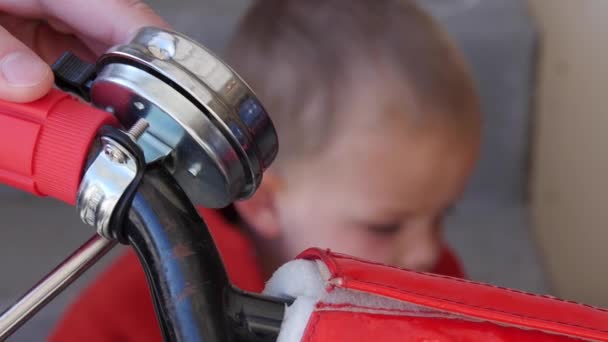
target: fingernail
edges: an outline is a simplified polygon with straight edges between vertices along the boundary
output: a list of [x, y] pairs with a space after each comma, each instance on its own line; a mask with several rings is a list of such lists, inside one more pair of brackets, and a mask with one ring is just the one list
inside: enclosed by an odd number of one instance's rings
[[37, 56], [30, 52], [21, 51], [9, 54], [2, 59], [0, 63], [0, 71], [4, 79], [10, 86], [17, 87], [29, 87], [34, 86], [42, 82], [47, 76], [50, 71], [49, 66]]

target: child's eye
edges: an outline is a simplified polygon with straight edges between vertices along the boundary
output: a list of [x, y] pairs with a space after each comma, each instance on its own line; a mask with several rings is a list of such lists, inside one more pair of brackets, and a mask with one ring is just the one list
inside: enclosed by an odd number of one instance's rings
[[368, 224], [366, 228], [370, 232], [375, 235], [388, 236], [394, 235], [400, 231], [402, 226], [400, 223], [388, 223], [384, 224]]

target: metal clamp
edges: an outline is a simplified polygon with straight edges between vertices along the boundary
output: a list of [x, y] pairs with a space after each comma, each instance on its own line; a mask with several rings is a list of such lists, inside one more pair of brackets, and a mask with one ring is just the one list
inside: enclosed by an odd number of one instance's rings
[[[121, 200], [125, 201], [125, 195], [136, 179], [139, 172], [143, 171], [140, 166], [142, 161], [138, 161], [138, 157], [116, 139], [108, 136], [102, 136], [100, 151], [85, 173], [79, 189], [77, 200], [77, 209], [82, 220], [87, 224], [96, 228], [98, 234], [108, 239], [118, 239], [120, 235], [116, 232], [117, 224], [111, 224], [116, 214], [116, 210]], [[148, 125], [145, 120], [139, 120], [128, 132], [129, 137], [135, 141], [144, 133]]]

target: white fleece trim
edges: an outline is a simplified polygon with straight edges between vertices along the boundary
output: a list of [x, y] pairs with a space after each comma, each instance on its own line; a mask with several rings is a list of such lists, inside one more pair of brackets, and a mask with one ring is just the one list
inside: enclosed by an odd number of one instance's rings
[[286, 308], [284, 319], [281, 326], [281, 330], [277, 339], [277, 342], [298, 342], [302, 340], [312, 314], [316, 307], [318, 300], [316, 299], [305, 297], [298, 297], [291, 306]]
[[286, 308], [285, 315], [277, 342], [296, 342], [301, 341], [311, 316], [318, 302], [326, 293], [326, 285], [331, 273], [322, 261], [317, 262], [308, 260], [294, 260], [284, 265], [278, 269], [267, 283], [263, 294], [285, 298], [295, 298], [294, 304]]
[[324, 264], [313, 261], [305, 260], [293, 260], [282, 266], [277, 270], [266, 284], [264, 293], [279, 297], [289, 297], [294, 298], [304, 296], [306, 297], [317, 298], [325, 292], [325, 285], [328, 279], [329, 274], [328, 270], [323, 276], [319, 268], [319, 264], [326, 268]]

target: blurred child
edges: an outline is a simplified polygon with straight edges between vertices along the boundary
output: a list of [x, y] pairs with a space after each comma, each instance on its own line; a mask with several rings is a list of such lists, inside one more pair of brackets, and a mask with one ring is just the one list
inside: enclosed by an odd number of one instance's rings
[[[460, 55], [434, 21], [410, 0], [258, 0], [245, 16], [227, 52], [227, 61], [253, 88], [270, 114], [279, 134], [280, 152], [277, 161], [266, 174], [258, 191], [251, 199], [234, 204], [236, 219], [231, 222], [216, 211], [202, 211], [222, 254], [232, 281], [245, 290], [259, 291], [272, 271], [308, 247], [322, 247], [383, 263], [417, 270], [462, 276], [459, 265], [442, 241], [442, 224], [445, 213], [461, 195], [478, 155], [480, 116], [474, 88]], [[144, 275], [135, 256], [128, 254], [102, 275], [68, 312], [54, 337], [58, 341], [161, 340]]]

